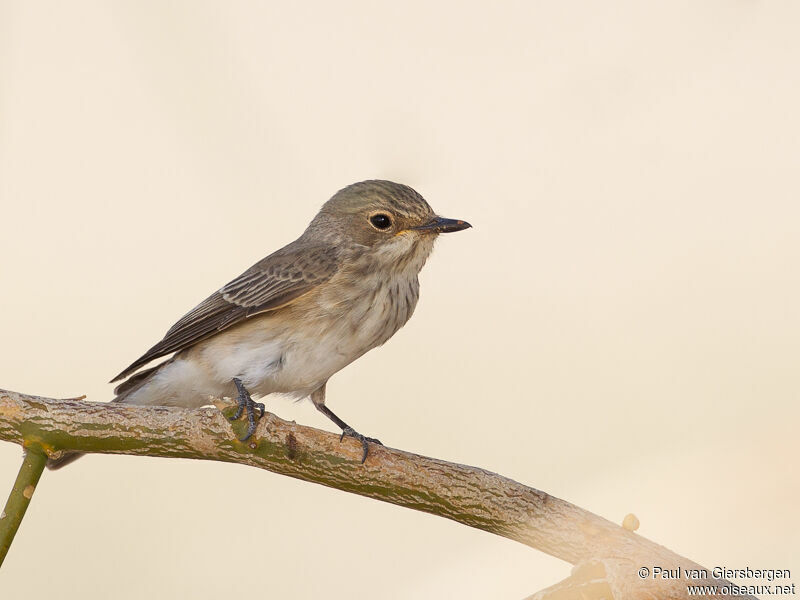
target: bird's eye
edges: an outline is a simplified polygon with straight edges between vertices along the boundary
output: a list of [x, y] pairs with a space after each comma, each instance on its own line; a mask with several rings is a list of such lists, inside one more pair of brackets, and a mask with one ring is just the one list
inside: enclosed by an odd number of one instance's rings
[[369, 218], [370, 223], [376, 228], [380, 230], [385, 230], [391, 227], [392, 223], [391, 219], [388, 215], [381, 213], [373, 215]]

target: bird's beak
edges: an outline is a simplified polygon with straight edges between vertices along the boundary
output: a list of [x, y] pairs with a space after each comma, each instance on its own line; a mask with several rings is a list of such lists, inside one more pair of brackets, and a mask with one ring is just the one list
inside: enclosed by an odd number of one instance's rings
[[419, 231], [423, 233], [444, 233], [460, 231], [471, 227], [471, 225], [465, 221], [445, 218], [437, 216], [425, 224], [409, 228], [411, 231]]

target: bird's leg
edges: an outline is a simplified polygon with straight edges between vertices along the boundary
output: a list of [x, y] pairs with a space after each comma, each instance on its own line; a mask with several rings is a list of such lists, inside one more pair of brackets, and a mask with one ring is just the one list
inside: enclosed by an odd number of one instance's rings
[[347, 424], [334, 413], [324, 404], [325, 389], [324, 385], [320, 388], [311, 394], [311, 398], [316, 408], [342, 429], [342, 433], [340, 441], [346, 436], [351, 437], [360, 441], [362, 445], [363, 451], [361, 463], [364, 463], [368, 454], [368, 442], [383, 445], [378, 439], [367, 437], [359, 433]]
[[378, 439], [365, 436], [361, 434], [349, 426], [345, 426], [340, 437], [340, 443], [344, 437], [351, 437], [360, 441], [362, 445], [363, 451], [361, 463], [363, 464], [366, 460], [368, 453], [368, 442], [383, 446], [382, 442]]
[[325, 405], [325, 399], [326, 383], [311, 393], [311, 399], [317, 409], [331, 420], [342, 429], [342, 433], [340, 441], [346, 436], [351, 437], [360, 441], [362, 445], [363, 451], [361, 462], [364, 463], [368, 454], [368, 443], [371, 442], [379, 445], [383, 445], [378, 439], [367, 437], [359, 433], [347, 424]]
[[238, 407], [236, 413], [229, 420], [234, 421], [242, 417], [242, 413], [246, 411], [248, 423], [248, 427], [246, 435], [238, 440], [245, 441], [250, 438], [256, 429], [257, 421], [255, 417], [255, 408], [257, 407], [260, 412], [259, 419], [263, 417], [265, 413], [265, 405], [262, 403], [257, 403], [253, 401], [249, 393], [242, 382], [239, 378], [232, 378], [238, 392], [237, 401]]

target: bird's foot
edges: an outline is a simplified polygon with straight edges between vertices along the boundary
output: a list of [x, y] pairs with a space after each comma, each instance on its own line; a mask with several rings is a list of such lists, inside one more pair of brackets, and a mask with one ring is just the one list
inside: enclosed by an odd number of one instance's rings
[[345, 437], [351, 437], [361, 442], [363, 450], [363, 453], [361, 463], [363, 464], [366, 460], [368, 453], [368, 443], [373, 443], [379, 445], [384, 445], [378, 439], [367, 437], [359, 433], [349, 426], [343, 429], [340, 439], [340, 443]]
[[[238, 407], [236, 413], [228, 419], [232, 421], [238, 420], [244, 412], [246, 412], [248, 424], [248, 428], [246, 434], [238, 440], [244, 442], [252, 436], [256, 429], [257, 421], [265, 415], [265, 405], [262, 403], [257, 403], [253, 401], [249, 393], [240, 379], [234, 377], [233, 381], [236, 386], [238, 392], [237, 401]], [[257, 420], [255, 416], [255, 409], [258, 408], [260, 413]]]

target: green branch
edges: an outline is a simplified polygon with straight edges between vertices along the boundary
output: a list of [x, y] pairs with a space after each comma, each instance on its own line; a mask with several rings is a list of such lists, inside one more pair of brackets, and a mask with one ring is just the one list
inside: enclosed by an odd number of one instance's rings
[[2, 565], [27, 509], [40, 477], [45, 467], [47, 457], [43, 452], [29, 447], [25, 452], [22, 464], [13, 487], [3, 511], [0, 515], [0, 566]]

